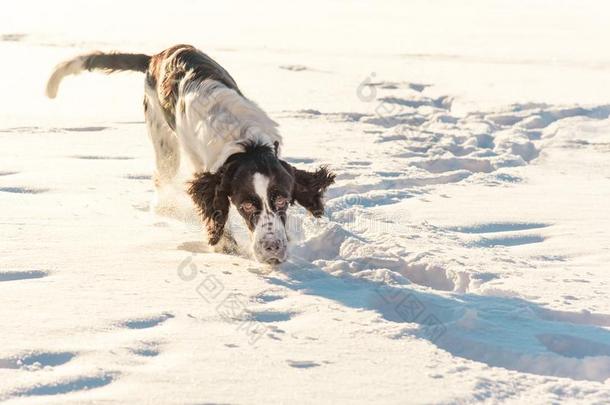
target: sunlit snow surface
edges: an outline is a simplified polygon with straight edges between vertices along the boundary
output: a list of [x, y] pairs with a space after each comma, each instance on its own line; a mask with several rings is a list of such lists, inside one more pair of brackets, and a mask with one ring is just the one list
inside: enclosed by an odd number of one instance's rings
[[[12, 403], [467, 403], [480, 401], [517, 403], [610, 402], [610, 118], [610, 67], [608, 11], [598, 2], [411, 2], [308, 2], [299, 7], [281, 2], [214, 4], [193, 1], [108, 3], [26, 2], [6, 4], [0, 19], [0, 218], [0, 399]], [[290, 212], [291, 260], [275, 270], [244, 257], [211, 253], [189, 201], [182, 191], [190, 171], [186, 164], [175, 184], [155, 193], [151, 178], [153, 162], [141, 111], [143, 79], [138, 73], [68, 77], [54, 102], [43, 98], [44, 83], [53, 66], [62, 59], [95, 49], [155, 53], [175, 43], [193, 43], [229, 69], [243, 90], [278, 122], [285, 140], [284, 159], [305, 170], [327, 163], [338, 176], [327, 194], [326, 217], [316, 221], [297, 206]], [[232, 225], [244, 240], [238, 220]]]

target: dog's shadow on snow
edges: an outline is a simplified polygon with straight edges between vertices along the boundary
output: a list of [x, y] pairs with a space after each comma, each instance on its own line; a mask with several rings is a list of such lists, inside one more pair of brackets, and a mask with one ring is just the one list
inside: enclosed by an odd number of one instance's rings
[[413, 329], [407, 327], [404, 334], [398, 334], [396, 338], [411, 335], [428, 340], [455, 356], [517, 371], [584, 380], [603, 381], [610, 378], [610, 332], [602, 327], [610, 327], [610, 315], [557, 311], [547, 309], [524, 299], [452, 293], [430, 293], [411, 286], [395, 286], [349, 277], [334, 277], [312, 264], [293, 261], [282, 266], [280, 270], [265, 277], [269, 283], [336, 301], [349, 307], [375, 311], [386, 320], [412, 325]]

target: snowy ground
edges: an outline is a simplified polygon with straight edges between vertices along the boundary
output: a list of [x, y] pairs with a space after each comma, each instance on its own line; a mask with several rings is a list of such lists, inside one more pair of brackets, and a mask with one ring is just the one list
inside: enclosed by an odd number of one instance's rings
[[[183, 0], [168, 11], [147, 2], [120, 6], [96, 0], [74, 9], [66, 1], [11, 3], [0, 17], [0, 51], [3, 56], [0, 113], [0, 400], [12, 403], [402, 403], [552, 403], [608, 403], [610, 399], [610, 208], [610, 67], [608, 11], [600, 2], [524, 2], [472, 1], [466, 9], [458, 2], [307, 2], [301, 7], [275, 2], [211, 5]], [[290, 225], [294, 245], [291, 262], [273, 270], [248, 259], [209, 253], [187, 198], [178, 192], [168, 195], [180, 215], [169, 218], [153, 213], [152, 158], [141, 111], [142, 77], [136, 74], [69, 78], [53, 103], [41, 95], [49, 71], [61, 59], [92, 49], [155, 52], [178, 42], [190, 42], [211, 54], [232, 73], [244, 91], [280, 123], [285, 140], [285, 158], [301, 168], [330, 164], [339, 180], [328, 192], [327, 216], [316, 222], [295, 207]]]

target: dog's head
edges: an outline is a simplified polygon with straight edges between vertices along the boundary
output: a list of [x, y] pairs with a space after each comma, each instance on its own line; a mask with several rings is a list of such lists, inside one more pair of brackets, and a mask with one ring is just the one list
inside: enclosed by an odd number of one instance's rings
[[285, 261], [288, 255], [286, 225], [288, 207], [296, 201], [317, 218], [324, 214], [323, 193], [334, 181], [335, 175], [322, 166], [314, 172], [300, 170], [277, 158], [274, 148], [262, 145], [245, 145], [245, 152], [232, 155], [216, 173], [209, 172], [199, 173], [191, 183], [188, 191], [200, 211], [207, 228], [209, 244], [215, 245], [222, 237], [231, 202], [236, 207], [251, 233], [253, 253], [258, 261], [275, 264]]

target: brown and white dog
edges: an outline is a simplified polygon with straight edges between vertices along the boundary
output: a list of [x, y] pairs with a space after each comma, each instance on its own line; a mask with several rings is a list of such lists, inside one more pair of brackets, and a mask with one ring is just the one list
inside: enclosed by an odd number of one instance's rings
[[334, 182], [334, 175], [322, 166], [313, 173], [297, 169], [278, 157], [282, 141], [275, 122], [253, 102], [244, 96], [229, 73], [210, 57], [190, 45], [176, 45], [156, 55], [113, 53], [93, 53], [80, 56], [59, 64], [48, 81], [46, 93], [49, 98], [55, 98], [61, 80], [66, 76], [94, 70], [109, 73], [119, 71], [137, 71], [146, 73], [144, 101], [145, 119], [154, 148], [156, 161], [155, 183], [158, 188], [172, 181], [180, 166], [181, 153], [186, 154], [196, 170], [195, 178], [188, 184], [188, 192], [199, 209], [207, 230], [209, 244], [229, 246], [235, 242], [225, 229], [231, 202], [236, 207], [250, 231], [254, 256], [258, 261], [275, 264], [285, 261], [288, 255], [286, 227], [286, 209], [296, 201], [316, 217], [320, 217], [324, 210], [322, 197], [328, 186]]

